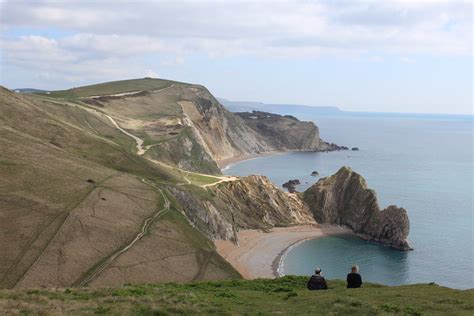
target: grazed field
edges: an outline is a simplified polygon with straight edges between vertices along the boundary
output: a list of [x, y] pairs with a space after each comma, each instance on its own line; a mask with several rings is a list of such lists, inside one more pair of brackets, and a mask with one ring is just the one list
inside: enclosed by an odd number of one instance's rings
[[276, 314], [289, 315], [471, 315], [474, 311], [474, 290], [456, 290], [425, 284], [390, 287], [366, 283], [362, 289], [346, 289], [343, 281], [329, 280], [329, 291], [306, 291], [306, 277], [287, 276], [279, 279], [236, 280], [232, 281], [154, 284], [95, 289], [72, 289], [0, 291], [0, 308], [6, 314], [97, 314], [120, 315], [248, 315], [272, 315]]

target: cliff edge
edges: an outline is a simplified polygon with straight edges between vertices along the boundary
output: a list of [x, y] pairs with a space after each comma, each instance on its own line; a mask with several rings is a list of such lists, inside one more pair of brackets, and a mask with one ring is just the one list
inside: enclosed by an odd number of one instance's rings
[[327, 223], [341, 225], [348, 227], [363, 238], [383, 243], [400, 250], [410, 250], [411, 248], [406, 240], [409, 233], [409, 220], [406, 210], [393, 205], [388, 206], [385, 210], [380, 210], [375, 191], [368, 188], [365, 179], [360, 175], [352, 170], [348, 167], [342, 167], [337, 173], [331, 176], [321, 179], [307, 190], [303, 194], [303, 198], [312, 212], [314, 217], [318, 223]]
[[256, 111], [248, 112], [235, 113], [235, 115], [243, 119], [247, 125], [255, 132], [263, 137], [268, 144], [275, 150], [298, 151], [312, 151], [335, 150], [338, 148], [331, 148], [328, 144], [321, 140], [318, 127], [312, 122], [301, 121], [290, 115], [280, 115], [266, 112]]
[[234, 181], [226, 182], [208, 188], [207, 198], [197, 192], [178, 187], [170, 187], [170, 190], [183, 209], [182, 210], [192, 225], [212, 240], [218, 239], [231, 240], [236, 243], [238, 242], [236, 232], [242, 229], [270, 229], [274, 227], [284, 227], [302, 225], [311, 225], [316, 224], [310, 210], [298, 195], [285, 193], [277, 187], [265, 176], [251, 175]]
[[226, 110], [212, 95], [206, 88], [196, 85], [182, 87], [179, 93], [180, 97], [179, 104], [185, 117], [185, 124], [193, 129], [194, 136], [209, 155], [216, 161], [227, 159], [244, 155], [261, 153], [273, 151], [327, 151], [347, 149], [346, 147], [328, 143], [320, 139], [319, 128], [312, 122], [305, 122], [288, 115], [281, 115], [258, 111], [241, 113], [233, 113]]

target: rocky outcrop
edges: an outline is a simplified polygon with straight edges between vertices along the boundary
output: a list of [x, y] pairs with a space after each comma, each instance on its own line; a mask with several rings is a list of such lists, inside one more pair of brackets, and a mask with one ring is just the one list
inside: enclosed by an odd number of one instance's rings
[[290, 180], [284, 183], [283, 183], [282, 187], [286, 188], [287, 189], [289, 193], [295, 193], [296, 191], [296, 185], [300, 185], [301, 184], [299, 180], [297, 179], [293, 179], [295, 180]]
[[227, 182], [208, 188], [211, 198], [205, 198], [197, 193], [177, 188], [170, 188], [174, 196], [183, 208], [182, 210], [192, 225], [212, 239], [220, 239], [237, 241], [235, 232], [241, 229], [269, 229], [273, 227], [282, 227], [298, 225], [316, 224], [309, 209], [299, 196], [287, 194], [274, 185], [267, 177], [252, 175], [235, 181]]
[[285, 193], [273, 184], [267, 177], [263, 176], [251, 175], [232, 182], [223, 183], [213, 188], [213, 192], [219, 200], [227, 204], [233, 210], [235, 222], [238, 228], [268, 228], [278, 226], [287, 226], [309, 224], [314, 224], [315, 222], [309, 209], [299, 197]]
[[347, 167], [342, 167], [337, 173], [329, 177], [323, 178], [304, 192], [303, 198], [312, 212], [314, 217], [318, 223], [328, 223], [346, 226], [362, 237], [371, 240], [383, 243], [400, 250], [407, 250], [411, 249], [407, 241], [407, 237], [409, 232], [409, 221], [406, 210], [392, 205], [383, 210], [380, 210], [375, 192], [367, 187], [365, 179], [360, 175]]
[[311, 176], [319, 176], [319, 172], [317, 171], [313, 171], [311, 174]]
[[170, 191], [178, 202], [182, 209], [181, 209], [191, 225], [203, 233], [212, 240], [217, 239], [236, 241], [232, 216], [232, 212], [230, 212], [226, 209], [221, 209], [217, 210], [215, 205], [211, 200], [205, 199], [197, 193], [177, 187], [169, 187]]
[[287, 115], [284, 116], [265, 112], [254, 111], [252, 112], [234, 113], [238, 116], [241, 117], [250, 128], [264, 137], [265, 141], [275, 150], [287, 150], [310, 151], [320, 151], [323, 143], [319, 137], [319, 128], [311, 122], [300, 121], [293, 116]]
[[326, 152], [333, 151], [343, 151], [348, 150], [350, 149], [346, 146], [340, 146], [334, 143], [322, 142], [321, 145], [320, 151]]

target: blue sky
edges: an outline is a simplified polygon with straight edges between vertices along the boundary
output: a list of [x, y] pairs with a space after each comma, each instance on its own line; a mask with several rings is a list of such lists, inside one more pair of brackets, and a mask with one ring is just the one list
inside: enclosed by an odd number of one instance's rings
[[238, 101], [336, 106], [349, 111], [405, 112], [472, 114], [472, 18], [473, 10], [471, 1], [402, 0], [374, 1], [201, 1], [34, 1], [0, 1], [1, 45], [0, 83], [10, 88], [29, 87], [54, 90], [107, 81], [150, 76], [206, 85], [217, 96]]

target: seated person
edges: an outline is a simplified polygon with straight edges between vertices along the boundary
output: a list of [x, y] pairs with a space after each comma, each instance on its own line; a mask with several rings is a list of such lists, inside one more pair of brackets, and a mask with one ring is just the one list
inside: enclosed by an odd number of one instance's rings
[[315, 273], [316, 274], [312, 275], [307, 284], [307, 288], [310, 290], [324, 290], [328, 288], [327, 285], [327, 283], [324, 277], [323, 278], [321, 274], [321, 270], [318, 266], [318, 268], [316, 268]]
[[361, 275], [357, 272], [359, 272], [359, 268], [357, 265], [353, 265], [351, 268], [351, 274], [350, 272], [347, 276], [347, 288], [360, 288], [362, 284], [362, 280]]

